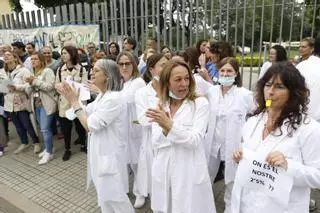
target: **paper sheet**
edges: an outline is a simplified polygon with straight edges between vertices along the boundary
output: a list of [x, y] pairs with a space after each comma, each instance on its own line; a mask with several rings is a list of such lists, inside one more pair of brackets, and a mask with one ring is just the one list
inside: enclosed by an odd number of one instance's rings
[[8, 90], [8, 85], [12, 85], [13, 84], [12, 80], [11, 80], [8, 78], [0, 78], [0, 93], [6, 93], [10, 92]]
[[90, 92], [88, 87], [87, 87], [83, 84], [76, 82], [72, 80], [71, 81], [71, 76], [68, 76], [66, 80], [66, 81], [68, 84], [76, 89], [76, 91], [79, 91], [79, 100], [82, 101], [86, 101], [90, 99]]

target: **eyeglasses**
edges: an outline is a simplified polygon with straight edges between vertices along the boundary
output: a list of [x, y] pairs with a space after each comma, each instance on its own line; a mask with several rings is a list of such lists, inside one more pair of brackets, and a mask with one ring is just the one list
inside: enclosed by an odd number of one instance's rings
[[118, 63], [119, 66], [125, 66], [123, 65], [128, 66], [132, 64], [133, 63], [129, 62], [120, 63], [122, 62]]
[[88, 49], [92, 49], [96, 47], [90, 46], [89, 45]]

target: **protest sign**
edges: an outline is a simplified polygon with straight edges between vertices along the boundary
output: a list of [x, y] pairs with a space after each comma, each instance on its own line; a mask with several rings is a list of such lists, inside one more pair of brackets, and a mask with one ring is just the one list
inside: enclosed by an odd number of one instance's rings
[[4, 29], [0, 30], [0, 44], [10, 44], [16, 41], [20, 41], [27, 45], [28, 42], [32, 42], [36, 45], [36, 49], [40, 49], [44, 46], [50, 46], [56, 50], [61, 50], [63, 44], [67, 41], [71, 41], [75, 43], [77, 47], [84, 47], [89, 42], [94, 42], [97, 46], [99, 43], [99, 25], [62, 25], [64, 26], [48, 27], [39, 28], [31, 29], [14, 29], [16, 30]]
[[293, 184], [293, 178], [287, 175], [287, 172], [283, 168], [270, 166], [265, 160], [266, 156], [261, 154], [244, 148], [243, 153], [243, 159], [240, 161], [236, 175], [235, 180], [233, 192], [233, 205], [240, 205], [241, 194], [242, 188], [246, 188], [251, 189], [257, 192], [265, 194], [269, 198], [266, 202], [270, 201], [270, 205], [267, 206], [271, 207], [266, 210], [269, 212], [279, 212], [279, 208], [283, 210], [287, 207], [289, 200], [290, 196], [290, 192]]

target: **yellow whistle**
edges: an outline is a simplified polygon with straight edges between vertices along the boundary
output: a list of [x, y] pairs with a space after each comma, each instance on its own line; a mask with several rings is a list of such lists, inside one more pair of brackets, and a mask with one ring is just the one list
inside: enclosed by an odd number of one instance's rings
[[265, 105], [267, 108], [271, 107], [272, 101], [271, 99], [267, 99], [265, 103]]

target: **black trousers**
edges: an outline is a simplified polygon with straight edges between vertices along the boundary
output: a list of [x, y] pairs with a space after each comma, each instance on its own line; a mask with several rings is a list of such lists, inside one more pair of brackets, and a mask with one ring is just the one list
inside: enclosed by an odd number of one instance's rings
[[71, 121], [69, 119], [62, 117], [60, 117], [61, 125], [62, 132], [64, 136], [65, 148], [66, 150], [70, 150], [71, 141], [71, 137], [73, 122], [75, 125], [76, 131], [78, 135], [78, 139], [80, 140], [80, 144], [83, 146], [85, 146], [86, 138], [86, 132], [84, 128], [80, 122], [79, 119], [76, 118], [75, 120]]

